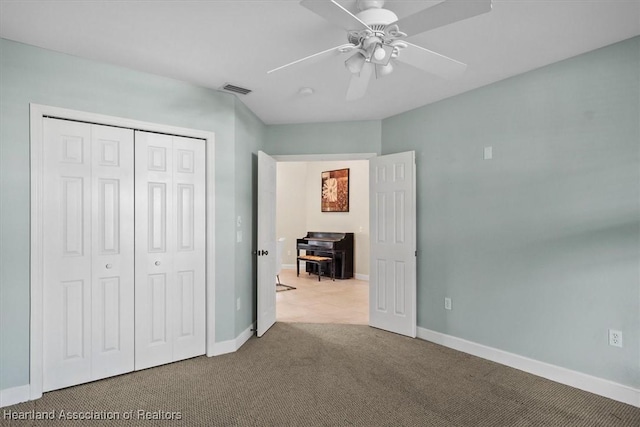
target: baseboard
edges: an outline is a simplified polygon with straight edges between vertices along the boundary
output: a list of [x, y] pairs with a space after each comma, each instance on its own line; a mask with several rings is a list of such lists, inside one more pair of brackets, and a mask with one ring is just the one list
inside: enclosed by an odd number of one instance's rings
[[215, 343], [214, 345], [213, 356], [216, 356], [235, 352], [247, 341], [254, 335], [256, 325], [254, 323], [241, 333], [234, 339]]
[[640, 407], [640, 390], [611, 381], [532, 359], [438, 332], [418, 327], [416, 337], [447, 347], [520, 370], [560, 383], [634, 406]]
[[286, 270], [296, 270], [296, 264], [282, 264], [281, 267], [281, 269]]
[[243, 345], [253, 336], [256, 329], [256, 323], [253, 323], [238, 336], [235, 340], [236, 344], [236, 348], [235, 349], [236, 351]]
[[30, 400], [30, 385], [28, 384], [26, 385], [0, 390], [0, 407], [4, 407], [24, 402]]
[[362, 274], [356, 273], [355, 274], [355, 279], [361, 280], [364, 281], [369, 281], [369, 275]]

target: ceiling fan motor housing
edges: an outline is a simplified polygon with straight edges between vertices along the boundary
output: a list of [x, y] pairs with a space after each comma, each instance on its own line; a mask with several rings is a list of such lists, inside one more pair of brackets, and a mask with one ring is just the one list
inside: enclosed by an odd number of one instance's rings
[[398, 18], [396, 14], [389, 10], [380, 8], [372, 8], [361, 11], [355, 16], [365, 23], [375, 31], [383, 31], [386, 26], [398, 20]]
[[386, 39], [385, 30], [388, 25], [398, 20], [397, 15], [391, 11], [374, 6], [360, 12], [355, 16], [369, 26], [374, 32], [372, 35], [371, 32], [355, 31], [349, 32], [348, 37], [349, 42], [356, 45], [359, 45], [366, 39], [373, 36], [377, 37], [385, 41]]

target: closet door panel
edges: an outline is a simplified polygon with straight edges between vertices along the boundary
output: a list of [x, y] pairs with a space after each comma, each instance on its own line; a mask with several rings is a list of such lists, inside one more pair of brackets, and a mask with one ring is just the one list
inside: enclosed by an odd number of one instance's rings
[[133, 131], [129, 129], [92, 125], [92, 171], [93, 221], [92, 229], [93, 240], [92, 321], [93, 327], [92, 340], [93, 380], [132, 371], [134, 367], [134, 194]]
[[203, 140], [188, 138], [174, 137], [174, 156], [175, 220], [174, 226], [176, 239], [174, 243], [175, 257], [176, 282], [174, 298], [176, 310], [173, 331], [175, 339], [174, 350], [174, 360], [179, 360], [200, 355], [205, 353], [205, 232], [205, 145]]
[[44, 278], [43, 289], [43, 392], [91, 381], [91, 300], [92, 296], [91, 275], [91, 125], [47, 118], [43, 120], [44, 142], [44, 167], [43, 198], [45, 215], [43, 219]]
[[167, 363], [173, 361], [173, 336], [172, 325], [175, 277], [173, 259], [175, 234], [172, 226], [174, 222], [173, 207], [173, 142], [171, 136], [139, 131], [135, 131], [135, 274], [136, 278], [135, 293], [135, 366], [136, 370]]
[[200, 355], [205, 353], [205, 148], [203, 140], [176, 137], [140, 131], [136, 135], [136, 370]]

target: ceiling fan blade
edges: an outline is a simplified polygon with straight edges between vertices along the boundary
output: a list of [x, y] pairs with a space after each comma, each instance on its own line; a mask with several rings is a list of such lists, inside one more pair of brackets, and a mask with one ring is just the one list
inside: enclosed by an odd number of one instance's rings
[[339, 26], [347, 30], [362, 30], [366, 29], [371, 30], [370, 27], [334, 0], [325, 1], [315, 0], [303, 0], [299, 3], [304, 7], [321, 16], [331, 23]]
[[396, 60], [410, 65], [424, 71], [448, 79], [454, 78], [463, 74], [466, 69], [467, 65], [463, 63], [411, 43], [403, 42], [408, 46], [400, 51]]
[[492, 8], [492, 4], [491, 0], [475, 0], [471, 1], [451, 0], [445, 0], [443, 2], [398, 20], [394, 24], [398, 25], [399, 29], [408, 36], [414, 35], [485, 13], [490, 12]]
[[365, 62], [359, 74], [352, 75], [346, 96], [346, 100], [350, 101], [362, 98], [366, 94], [367, 88], [375, 67], [375, 65], [369, 62]]
[[356, 48], [356, 46], [352, 44], [346, 44], [338, 46], [326, 50], [303, 58], [284, 65], [271, 70], [266, 73], [269, 74], [283, 69], [306, 61], [308, 64], [319, 62], [319, 61], [328, 57], [348, 52]]

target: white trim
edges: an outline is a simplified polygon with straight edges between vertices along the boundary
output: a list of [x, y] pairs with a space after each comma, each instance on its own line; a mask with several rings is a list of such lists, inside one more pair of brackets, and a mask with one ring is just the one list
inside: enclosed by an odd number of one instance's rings
[[529, 358], [445, 334], [427, 329], [418, 326], [417, 337], [422, 339], [517, 369], [566, 385], [638, 407], [640, 407], [640, 390], [618, 383]]
[[42, 397], [43, 357], [43, 301], [42, 283], [43, 245], [42, 220], [44, 216], [42, 198], [43, 164], [43, 120], [45, 116], [134, 129], [202, 139], [206, 140], [206, 174], [207, 186], [206, 191], [207, 205], [206, 280], [206, 354], [213, 355], [215, 343], [215, 171], [215, 133], [207, 131], [190, 129], [123, 118], [42, 105], [31, 103], [30, 108], [30, 135], [31, 197], [30, 242], [31, 246], [30, 269], [30, 291], [31, 295], [30, 308], [30, 370], [29, 401]]
[[26, 385], [0, 390], [0, 407], [4, 407], [24, 402], [30, 400], [30, 385], [28, 384]]
[[207, 354], [209, 357], [213, 356], [217, 356], [225, 354], [232, 353], [236, 351], [236, 342], [235, 339], [214, 343], [213, 351], [211, 355]]
[[366, 274], [355, 273], [354, 278], [358, 280], [367, 281], [369, 281], [369, 276], [368, 274], [364, 275]]
[[210, 132], [210, 139], [207, 139], [206, 160], [206, 235], [206, 312], [206, 352], [207, 356], [213, 355], [215, 340], [215, 277], [216, 273], [215, 266], [216, 247], [215, 236], [215, 135]]
[[43, 173], [43, 122], [42, 117], [44, 113], [36, 104], [30, 104], [30, 166], [31, 170], [30, 183], [30, 202], [31, 206], [30, 219], [30, 400], [38, 399], [42, 396], [43, 386], [42, 380], [43, 368], [43, 295], [42, 287], [43, 276], [43, 204], [42, 199]]
[[301, 162], [330, 161], [340, 161], [363, 160], [368, 160], [379, 155], [376, 153], [348, 153], [346, 154], [318, 154], [296, 155], [274, 155], [270, 156], [279, 162], [292, 162], [296, 161]]
[[284, 270], [296, 270], [296, 265], [294, 264], [282, 264], [282, 267], [280, 267]]
[[254, 335], [256, 324], [254, 323], [234, 339], [215, 343], [214, 347], [213, 356], [216, 356], [224, 354], [232, 353], [236, 351]]

